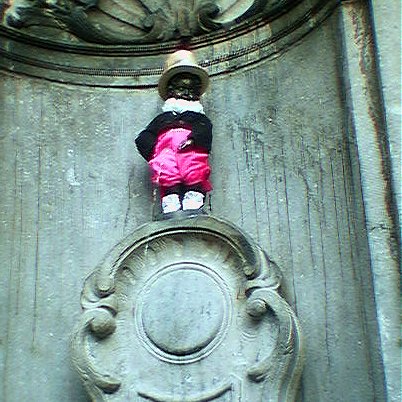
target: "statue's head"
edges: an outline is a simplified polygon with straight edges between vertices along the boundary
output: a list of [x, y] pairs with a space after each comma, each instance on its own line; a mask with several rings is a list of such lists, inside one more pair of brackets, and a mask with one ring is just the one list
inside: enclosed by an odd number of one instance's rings
[[165, 100], [170, 97], [177, 97], [190, 100], [198, 100], [208, 87], [209, 79], [207, 71], [198, 65], [192, 52], [187, 50], [179, 50], [170, 55], [167, 59], [165, 65], [164, 70], [159, 80], [158, 87], [160, 96]]
[[190, 101], [195, 101], [199, 100], [202, 94], [202, 83], [200, 77], [196, 75], [189, 73], [184, 72], [173, 76], [168, 82], [167, 87], [167, 98], [184, 99]]

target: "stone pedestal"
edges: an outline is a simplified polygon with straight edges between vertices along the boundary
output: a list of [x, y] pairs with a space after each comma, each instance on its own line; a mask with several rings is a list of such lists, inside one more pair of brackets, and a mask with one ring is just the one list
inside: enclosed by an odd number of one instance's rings
[[116, 246], [103, 262], [86, 280], [82, 300], [84, 312], [75, 332], [73, 343], [74, 362], [79, 371], [88, 391], [95, 401], [158, 401], [162, 402], [231, 401], [294, 401], [302, 365], [300, 330], [296, 317], [284, 299], [279, 295], [280, 273], [276, 265], [240, 230], [227, 222], [208, 216], [195, 216], [187, 218], [146, 224]]

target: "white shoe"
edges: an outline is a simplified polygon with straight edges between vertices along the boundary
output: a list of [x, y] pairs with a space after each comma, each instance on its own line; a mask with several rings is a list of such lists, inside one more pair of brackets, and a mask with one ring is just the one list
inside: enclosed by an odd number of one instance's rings
[[193, 210], [200, 209], [204, 204], [204, 200], [205, 196], [202, 193], [194, 191], [189, 191], [185, 193], [183, 200], [183, 210]]
[[181, 206], [178, 194], [171, 194], [164, 196], [162, 199], [162, 212], [165, 213], [175, 212], [181, 209]]

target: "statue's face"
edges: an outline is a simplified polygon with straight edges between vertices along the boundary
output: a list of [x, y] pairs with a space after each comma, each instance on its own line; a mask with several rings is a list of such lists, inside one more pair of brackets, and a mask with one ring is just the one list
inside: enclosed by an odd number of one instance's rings
[[183, 99], [191, 101], [195, 101], [200, 99], [201, 95], [201, 79], [197, 76], [190, 73], [181, 73], [174, 76], [169, 80], [167, 88], [168, 92], [168, 98]]

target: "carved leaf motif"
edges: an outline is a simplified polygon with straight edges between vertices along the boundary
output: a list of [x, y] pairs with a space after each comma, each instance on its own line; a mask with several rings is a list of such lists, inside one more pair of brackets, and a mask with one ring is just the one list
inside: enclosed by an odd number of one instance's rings
[[122, 0], [39, 0], [15, 0], [8, 8], [2, 3], [3, 24], [15, 28], [29, 30], [30, 27], [35, 27], [35, 36], [50, 36], [43, 27], [51, 27], [59, 31], [72, 34], [78, 39], [86, 42], [109, 45], [128, 45], [142, 43], [152, 43], [194, 37], [224, 28], [226, 29], [255, 17], [263, 17], [270, 18], [287, 9], [299, 0], [250, 0], [246, 1], [234, 0], [171, 0], [167, 1], [145, 0], [134, 0], [129, 2]]

